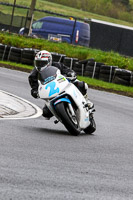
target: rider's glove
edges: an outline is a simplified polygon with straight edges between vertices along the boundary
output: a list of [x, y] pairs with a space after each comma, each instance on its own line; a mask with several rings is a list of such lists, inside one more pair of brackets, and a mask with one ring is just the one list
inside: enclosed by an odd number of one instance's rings
[[31, 94], [34, 98], [38, 98], [38, 91], [36, 90], [31, 90]]
[[73, 71], [69, 71], [67, 74], [67, 78], [72, 81], [76, 80], [77, 77], [75, 72]]

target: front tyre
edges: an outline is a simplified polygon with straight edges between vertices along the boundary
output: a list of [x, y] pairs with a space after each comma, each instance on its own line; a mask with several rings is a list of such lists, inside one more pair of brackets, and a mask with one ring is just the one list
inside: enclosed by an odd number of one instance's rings
[[76, 118], [74, 119], [69, 109], [68, 103], [64, 102], [62, 102], [56, 105], [56, 110], [59, 117], [61, 118], [62, 122], [71, 135], [72, 135], [76, 136], [80, 134], [80, 129], [78, 125], [78, 122]]

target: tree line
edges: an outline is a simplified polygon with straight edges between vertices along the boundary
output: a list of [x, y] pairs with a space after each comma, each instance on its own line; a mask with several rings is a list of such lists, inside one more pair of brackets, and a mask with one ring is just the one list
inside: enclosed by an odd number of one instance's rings
[[45, 0], [47, 1], [56, 3], [64, 5], [75, 8], [90, 12], [114, 18], [130, 22], [133, 22], [133, 3], [128, 0]]

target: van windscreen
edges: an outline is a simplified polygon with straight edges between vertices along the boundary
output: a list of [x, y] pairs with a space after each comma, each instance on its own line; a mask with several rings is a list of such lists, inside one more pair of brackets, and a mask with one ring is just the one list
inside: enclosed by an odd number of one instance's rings
[[41, 29], [43, 24], [43, 21], [38, 21], [32, 24], [32, 29]]

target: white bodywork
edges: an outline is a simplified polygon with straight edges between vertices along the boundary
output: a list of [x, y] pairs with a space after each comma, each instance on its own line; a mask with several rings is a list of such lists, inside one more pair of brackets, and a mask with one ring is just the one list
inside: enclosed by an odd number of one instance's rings
[[[51, 106], [50, 102], [56, 97], [59, 96], [64, 92], [66, 95], [71, 96], [71, 97], [77, 106], [78, 108], [78, 112], [77, 110], [76, 114], [80, 128], [83, 129], [84, 129], [90, 125], [89, 114], [89, 109], [83, 106], [87, 103], [83, 95], [82, 94], [75, 85], [71, 83], [62, 75], [58, 73], [57, 77], [53, 80], [50, 76], [49, 79], [50, 82], [43, 84], [39, 81], [39, 87], [38, 89], [40, 98], [45, 100], [46, 102], [46, 104], [53, 114], [58, 118], [58, 117], [55, 112]], [[51, 82], [50, 79], [51, 78]]]

